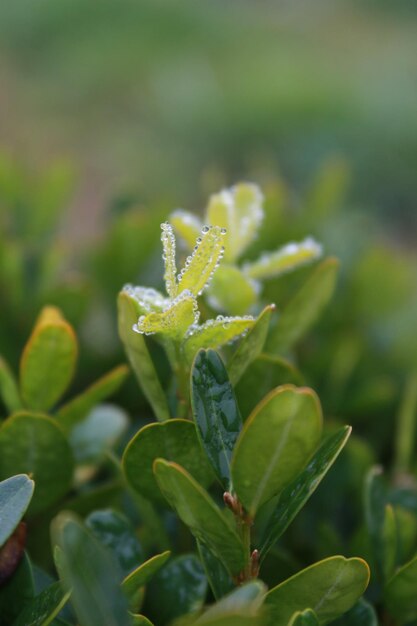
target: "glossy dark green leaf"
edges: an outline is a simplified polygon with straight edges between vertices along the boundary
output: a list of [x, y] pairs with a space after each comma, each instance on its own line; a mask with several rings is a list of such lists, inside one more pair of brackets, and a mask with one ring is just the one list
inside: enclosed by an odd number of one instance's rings
[[256, 358], [260, 356], [264, 346], [269, 328], [271, 315], [275, 308], [275, 305], [267, 305], [256, 319], [255, 323], [245, 336], [241, 340], [228, 365], [228, 371], [230, 379], [233, 385], [236, 385], [248, 367]]
[[86, 525], [90, 530], [99, 542], [111, 550], [116, 557], [124, 577], [143, 561], [143, 554], [142, 549], [133, 527], [128, 519], [122, 514], [111, 509], [97, 510], [88, 516], [85, 521]]
[[258, 405], [245, 423], [236, 445], [232, 460], [232, 477], [234, 487], [239, 498], [250, 515], [254, 516], [259, 507], [287, 486], [307, 463], [311, 455], [316, 448], [321, 435], [322, 419], [320, 404], [316, 395], [312, 390], [288, 385], [274, 390]]
[[78, 352], [77, 341], [73, 329], [63, 317], [58, 309], [51, 307], [45, 307], [41, 313], [30, 338], [27, 343], [23, 352], [20, 367], [20, 385], [22, 398], [27, 408], [37, 411], [45, 411], [51, 408], [60, 398], [67, 388], [73, 377]]
[[242, 542], [234, 529], [226, 518], [204, 489], [181, 467], [174, 463], [170, 463], [159, 458], [154, 464], [154, 470], [156, 478], [162, 492], [169, 503], [176, 511], [181, 520], [186, 524], [197, 539], [208, 546], [213, 552], [224, 564], [232, 575], [240, 572], [245, 564], [245, 554]]
[[207, 577], [211, 589], [216, 600], [218, 600], [234, 589], [235, 585], [229, 573], [219, 558], [204, 544], [199, 541], [197, 541], [199, 555]]
[[122, 462], [127, 481], [137, 492], [152, 501], [157, 502], [165, 502], [156, 483], [153, 472], [153, 462], [158, 457], [173, 461], [181, 465], [199, 482], [206, 486], [213, 480], [213, 473], [209, 462], [200, 445], [194, 423], [187, 420], [173, 419], [161, 424], [155, 423], [148, 425], [141, 429], [129, 443], [124, 453]]
[[160, 383], [152, 360], [146, 345], [145, 338], [141, 335], [133, 331], [133, 325], [137, 323], [139, 314], [135, 300], [127, 293], [123, 291], [119, 294], [118, 301], [118, 325], [120, 337], [124, 345], [129, 361], [143, 391], [151, 406], [157, 419], [162, 422], [169, 419], [170, 415], [166, 397]]
[[18, 619], [13, 624], [13, 626], [48, 626], [61, 610], [70, 597], [70, 592], [64, 592], [61, 583], [56, 582], [43, 591], [32, 600], [19, 615]]
[[127, 576], [126, 576], [122, 582], [122, 588], [130, 602], [134, 602], [138, 593], [144, 585], [146, 585], [165, 564], [171, 556], [171, 551], [166, 551], [157, 555], [156, 555], [148, 560], [138, 567]]
[[313, 493], [335, 461], [349, 438], [352, 428], [346, 425], [325, 440], [303, 471], [282, 491], [275, 509], [272, 513], [265, 528], [260, 541], [260, 550], [262, 559], [278, 539], [284, 532], [306, 502]]
[[217, 617], [225, 617], [231, 614], [240, 614], [243, 616], [256, 616], [264, 600], [267, 588], [265, 584], [259, 580], [255, 580], [244, 584], [236, 589], [220, 600], [206, 611], [196, 622], [198, 624], [204, 624], [211, 621]]
[[97, 405], [101, 403], [117, 391], [125, 380], [129, 372], [128, 367], [124, 365], [120, 365], [109, 372], [95, 382], [83, 392], [64, 405], [56, 412], [56, 416], [64, 430], [69, 431], [77, 424], [85, 419], [92, 409]]
[[269, 355], [263, 353], [251, 363], [240, 379], [235, 388], [236, 395], [242, 415], [246, 418], [253, 410], [260, 401], [273, 389], [284, 384], [294, 384], [299, 386], [303, 384], [303, 377], [293, 364], [282, 357]]
[[363, 594], [369, 582], [369, 569], [366, 563], [361, 559], [355, 558], [347, 559], [341, 556], [334, 556], [319, 562], [299, 572], [268, 592], [266, 596], [266, 607], [269, 612], [271, 623], [275, 626], [286, 626], [294, 613], [310, 608], [316, 613], [320, 624], [325, 624], [339, 617], [351, 608]]
[[21, 400], [17, 382], [7, 362], [0, 356], [0, 395], [7, 410], [11, 413], [22, 408], [22, 402]]
[[30, 603], [34, 596], [34, 582], [30, 560], [26, 553], [25, 553], [18, 567], [11, 578], [0, 586], [0, 609], [1, 623], [12, 624], [25, 607]]
[[120, 408], [116, 406], [108, 404], [102, 404], [94, 408], [82, 422], [77, 424], [70, 433], [69, 438], [75, 458], [78, 463], [83, 463], [98, 462], [103, 459], [105, 453], [115, 445], [127, 428], [129, 423], [127, 414]]
[[287, 352], [309, 329], [315, 322], [332, 297], [335, 288], [339, 264], [338, 259], [328, 258], [323, 261], [314, 271], [307, 281], [296, 294], [279, 316], [277, 325], [270, 333], [267, 344], [267, 352], [274, 354]]
[[36, 487], [29, 509], [29, 513], [35, 513], [47, 508], [61, 498], [69, 489], [72, 480], [73, 466], [72, 452], [63, 432], [54, 420], [42, 415], [22, 412], [14, 415], [6, 420], [0, 428], [0, 479], [19, 473], [25, 473], [31, 475], [35, 481]]
[[410, 622], [417, 619], [417, 555], [415, 557], [399, 569], [388, 582], [385, 589], [384, 599], [389, 612], [392, 616], [402, 624]]
[[155, 576], [147, 588], [144, 612], [151, 620], [161, 626], [169, 623], [176, 618], [198, 610], [203, 606], [207, 591], [207, 581], [202, 566], [194, 554], [180, 556], [171, 560]]
[[314, 611], [310, 609], [306, 609], [306, 610], [295, 613], [288, 624], [288, 626], [319, 626], [319, 622], [317, 617]]
[[0, 482], [0, 546], [3, 545], [14, 531], [27, 509], [32, 498], [34, 487], [34, 483], [26, 474], [21, 474], [12, 477]]
[[378, 626], [379, 622], [375, 610], [372, 605], [362, 598], [347, 612], [343, 616], [332, 622], [331, 626]]
[[201, 350], [195, 359], [191, 377], [192, 389], [192, 407], [198, 435], [201, 443], [217, 475], [226, 490], [230, 488], [230, 461], [235, 444], [242, 427], [242, 421], [231, 384], [225, 367], [219, 355], [213, 350]]
[[54, 553], [55, 561], [60, 577], [66, 589], [72, 589], [71, 602], [81, 626], [95, 626], [103, 624], [107, 626], [130, 626], [127, 601], [120, 587], [122, 576], [116, 559], [108, 549], [98, 542], [87, 528], [75, 517], [70, 514], [62, 513], [54, 520], [52, 530], [53, 543], [56, 547]]

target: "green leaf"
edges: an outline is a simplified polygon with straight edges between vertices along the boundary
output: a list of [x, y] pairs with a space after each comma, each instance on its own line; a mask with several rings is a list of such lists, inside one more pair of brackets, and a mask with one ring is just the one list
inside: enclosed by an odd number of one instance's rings
[[336, 258], [328, 258], [323, 261], [314, 271], [307, 281], [288, 304], [279, 317], [276, 327], [271, 332], [267, 344], [267, 351], [273, 353], [286, 353], [304, 335], [315, 322], [332, 297], [336, 285], [336, 281], [339, 264]]
[[135, 626], [153, 626], [152, 622], [146, 617], [142, 615], [138, 614], [131, 614], [132, 621], [132, 625]]
[[2, 546], [12, 534], [22, 518], [28, 507], [32, 497], [34, 488], [34, 483], [26, 474], [21, 474], [12, 477], [0, 482], [0, 546]]
[[209, 320], [201, 326], [193, 326], [188, 332], [183, 345], [186, 358], [191, 363], [197, 351], [202, 348], [208, 349], [209, 348], [216, 349], [227, 343], [232, 342], [247, 332], [253, 326], [255, 322], [254, 318], [250, 316], [238, 317], [230, 317], [218, 315], [216, 319]]
[[319, 626], [319, 622], [315, 613], [310, 609], [306, 609], [306, 610], [295, 613], [288, 624], [288, 626]]
[[288, 385], [274, 390], [258, 405], [245, 423], [236, 445], [232, 460], [232, 476], [234, 488], [239, 498], [252, 517], [262, 504], [277, 494], [293, 480], [297, 474], [307, 463], [311, 455], [317, 446], [321, 435], [322, 423], [321, 409], [318, 398], [312, 390]]
[[247, 263], [243, 266], [243, 270], [251, 279], [265, 279], [279, 276], [318, 259], [322, 254], [322, 247], [313, 238], [308, 238], [299, 243], [291, 242], [276, 251], [263, 253], [259, 259], [253, 262]]
[[62, 431], [55, 421], [47, 416], [26, 412], [20, 412], [7, 419], [0, 428], [0, 480], [17, 473], [25, 473], [33, 476], [36, 486], [35, 492], [28, 511], [33, 514], [45, 509], [59, 500], [70, 488], [73, 470], [73, 459], [70, 447]]
[[379, 622], [375, 610], [372, 605], [363, 599], [361, 599], [347, 612], [343, 616], [332, 622], [332, 626], [378, 626]]
[[224, 311], [232, 315], [244, 315], [256, 303], [259, 291], [259, 285], [253, 280], [249, 278], [236, 266], [222, 263], [215, 272], [212, 278], [208, 292], [208, 302], [215, 310]]
[[78, 519], [67, 513], [61, 513], [53, 522], [52, 530], [53, 544], [57, 546], [54, 553], [57, 569], [65, 588], [72, 590], [71, 597], [71, 602], [81, 626], [96, 626], [101, 623], [110, 626], [129, 626], [130, 622], [127, 609], [127, 601], [120, 587], [121, 574], [117, 562], [111, 553], [105, 547], [101, 545]]
[[370, 539], [375, 565], [376, 574], [382, 582], [386, 581], [392, 574], [395, 566], [397, 553], [397, 532], [394, 514], [392, 507], [386, 503], [387, 496], [385, 487], [382, 476], [383, 472], [381, 467], [375, 465], [368, 473], [365, 484], [365, 520]]
[[99, 542], [111, 551], [116, 557], [124, 577], [143, 561], [143, 554], [141, 546], [136, 536], [135, 530], [128, 519], [122, 514], [111, 509], [96, 510], [88, 516], [85, 521], [87, 527]]
[[123, 290], [118, 297], [118, 320], [119, 334], [125, 348], [130, 363], [142, 389], [154, 412], [157, 419], [162, 422], [169, 419], [170, 415], [166, 397], [159, 381], [153, 362], [149, 353], [143, 336], [133, 331], [133, 325], [137, 322], [139, 315], [137, 304], [132, 296]]
[[48, 626], [59, 613], [70, 597], [70, 592], [64, 593], [60, 582], [55, 582], [43, 591], [31, 601], [19, 615], [18, 619], [13, 624], [13, 626]]
[[197, 238], [197, 243], [190, 257], [188, 257], [185, 267], [178, 277], [178, 294], [188, 290], [192, 295], [196, 297], [201, 294], [210, 281], [212, 275], [216, 269], [219, 262], [223, 255], [224, 249], [223, 243], [224, 233], [220, 227], [216, 226], [203, 226], [201, 237]]
[[386, 585], [384, 597], [389, 613], [402, 624], [410, 622], [417, 619], [417, 596], [416, 592], [417, 584], [417, 555], [398, 570]]
[[369, 581], [369, 568], [364, 560], [357, 558], [347, 559], [341, 556], [334, 556], [319, 562], [303, 570], [269, 591], [266, 596], [266, 606], [269, 611], [270, 623], [276, 626], [286, 626], [295, 612], [310, 608], [316, 613], [320, 624], [325, 624], [335, 619], [350, 609], [365, 591]]
[[233, 385], [236, 385], [248, 367], [255, 359], [259, 357], [262, 352], [266, 339], [269, 328], [270, 319], [272, 312], [276, 309], [274, 304], [265, 307], [245, 336], [241, 340], [228, 365], [228, 370], [230, 379]]
[[103, 459], [105, 453], [113, 447], [127, 429], [129, 421], [126, 413], [119, 407], [107, 404], [102, 404], [94, 408], [83, 422], [77, 424], [70, 434], [70, 441], [76, 461], [80, 463], [97, 462]]
[[211, 467], [199, 443], [195, 426], [191, 421], [179, 419], [172, 419], [162, 424], [150, 424], [141, 429], [129, 443], [124, 452], [122, 463], [126, 478], [131, 487], [145, 497], [154, 502], [165, 502], [160, 492], [153, 473], [153, 462], [160, 457], [178, 463], [188, 471], [196, 480], [207, 486], [213, 479]]
[[206, 611], [202, 616], [197, 619], [196, 624], [204, 624], [211, 621], [213, 618], [225, 616], [232, 614], [240, 613], [244, 616], [253, 616], [257, 614], [264, 600], [267, 588], [265, 584], [259, 580], [254, 580], [239, 587], [220, 600]]
[[51, 408], [62, 396], [72, 379], [75, 367], [78, 351], [76, 338], [73, 329], [64, 319], [59, 311], [52, 307], [45, 307], [41, 313], [33, 331], [23, 351], [20, 368], [20, 382], [22, 398], [26, 406], [33, 410], [45, 411]]
[[56, 413], [56, 417], [61, 425], [66, 431], [70, 431], [75, 425], [85, 419], [90, 412], [97, 404], [101, 403], [118, 390], [125, 380], [129, 372], [128, 368], [124, 365], [120, 365], [112, 370], [95, 382], [89, 387], [59, 409]]
[[263, 218], [263, 196], [258, 186], [248, 183], [239, 183], [232, 188], [223, 190], [219, 193], [211, 196], [208, 205], [206, 215], [208, 223], [217, 225], [226, 229], [227, 233], [225, 240], [225, 260], [230, 262], [236, 260], [254, 239], [256, 235]]
[[125, 577], [122, 583], [122, 589], [128, 598], [130, 603], [134, 603], [141, 588], [146, 585], [165, 564], [171, 556], [171, 552], [168, 550], [149, 559]]
[[7, 362], [0, 356], [0, 395], [8, 411], [13, 412], [22, 408], [22, 403], [17, 383], [13, 374]]
[[395, 445], [395, 464], [397, 472], [406, 472], [410, 471], [410, 466], [412, 462], [415, 445], [415, 438], [417, 415], [417, 373], [413, 373], [409, 378], [406, 385], [397, 419], [397, 431]]
[[162, 459], [157, 459], [154, 464], [155, 476], [161, 490], [169, 503], [176, 511], [181, 520], [187, 525], [192, 533], [198, 540], [207, 545], [212, 552], [221, 560], [232, 575], [239, 573], [244, 566], [246, 557], [241, 540], [226, 518], [204, 489], [181, 467], [174, 463], [170, 463]]
[[300, 386], [303, 384], [303, 378], [301, 374], [294, 365], [287, 360], [281, 357], [269, 355], [263, 353], [251, 363], [238, 382], [235, 388], [235, 392], [243, 415], [249, 415], [260, 401], [273, 389], [284, 384], [294, 384]]
[[189, 290], [181, 292], [177, 298], [171, 302], [170, 306], [166, 308], [163, 312], [154, 312], [139, 317], [137, 324], [133, 326], [134, 331], [140, 334], [150, 335], [158, 333], [176, 342], [180, 342], [184, 337], [188, 328], [197, 322], [199, 314], [196, 300]]
[[204, 544], [197, 540], [197, 545], [200, 558], [215, 599], [218, 600], [234, 589], [235, 585], [229, 573], [219, 558]]
[[2, 623], [8, 624], [12, 624], [26, 606], [30, 603], [34, 596], [34, 584], [31, 564], [29, 558], [25, 552], [18, 567], [11, 578], [5, 582], [0, 586], [0, 615], [2, 619]]
[[176, 244], [172, 226], [168, 222], [161, 224], [162, 233], [161, 234], [161, 239], [163, 246], [163, 258], [165, 271], [164, 276], [166, 291], [171, 298], [176, 298], [178, 290], [177, 280], [176, 257]]
[[191, 393], [193, 413], [200, 441], [218, 477], [226, 489], [230, 489], [230, 462], [234, 446], [242, 427], [242, 421], [231, 384], [225, 367], [219, 355], [213, 350], [206, 351], [201, 350], [195, 359], [191, 379], [192, 389]]
[[269, 519], [260, 542], [260, 552], [262, 559], [283, 533], [316, 489], [335, 461], [346, 443], [351, 433], [351, 427], [345, 426], [325, 440], [303, 471], [282, 491], [277, 504]]
[[198, 218], [193, 214], [187, 211], [177, 209], [170, 215], [169, 220], [175, 230], [186, 243], [191, 250], [194, 246], [196, 240], [199, 236], [202, 228], [202, 224]]
[[176, 618], [201, 609], [207, 593], [207, 581], [201, 565], [197, 557], [191, 553], [170, 560], [168, 564], [158, 572], [147, 588], [145, 609], [151, 620], [161, 626], [171, 622]]

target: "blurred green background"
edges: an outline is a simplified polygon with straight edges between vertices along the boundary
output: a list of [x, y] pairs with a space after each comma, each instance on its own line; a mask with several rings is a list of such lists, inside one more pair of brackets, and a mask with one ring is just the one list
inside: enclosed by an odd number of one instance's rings
[[[381, 450], [389, 446], [395, 416], [408, 377], [417, 367], [417, 267], [415, 251], [417, 226], [417, 6], [413, 1], [334, 0], [169, 2], [154, 0], [22, 0], [0, 3], [0, 215], [1, 223], [0, 290], [2, 298], [1, 351], [14, 366], [41, 305], [47, 302], [60, 305], [82, 338], [81, 378], [89, 380], [124, 358], [116, 333], [115, 296], [125, 281], [160, 286], [159, 223], [177, 206], [202, 212], [209, 194], [244, 178], [258, 182], [267, 196], [267, 217], [257, 248], [273, 249], [289, 240], [312, 234], [324, 243], [326, 252], [342, 259], [342, 273], [336, 298], [314, 333], [299, 348], [295, 356], [322, 397], [326, 411], [376, 432]], [[284, 306], [307, 273], [303, 270], [295, 276], [267, 286], [265, 298]]]
[[71, 160], [75, 169], [77, 184], [66, 219], [68, 231], [82, 238], [102, 227], [102, 208], [114, 194], [133, 194], [147, 202], [164, 199], [168, 207], [185, 204], [199, 208], [218, 183], [231, 183], [240, 178], [261, 178], [281, 172], [297, 193], [308, 185], [320, 161], [335, 153], [347, 159], [353, 174], [350, 201], [387, 220], [390, 233], [409, 241], [416, 226], [417, 166], [417, 12], [414, 1], [331, 0], [301, 1], [247, 1], [174, 2], [127, 0], [20, 0], [0, 3], [1, 92], [0, 97], [0, 139], [3, 150], [11, 152], [33, 172], [56, 158]]

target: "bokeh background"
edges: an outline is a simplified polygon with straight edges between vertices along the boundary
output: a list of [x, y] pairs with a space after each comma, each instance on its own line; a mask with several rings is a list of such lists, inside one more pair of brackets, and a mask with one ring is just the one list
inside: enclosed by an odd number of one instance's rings
[[[417, 366], [417, 266], [415, 253], [417, 217], [417, 8], [412, 0], [335, 0], [164, 2], [157, 0], [22, 0], [0, 3], [0, 188], [1, 230], [0, 287], [2, 298], [0, 339], [2, 352], [14, 366], [36, 315], [44, 302], [58, 303], [75, 326], [83, 342], [79, 386], [95, 372], [95, 376], [123, 358], [116, 333], [115, 306], [116, 291], [127, 281], [158, 286], [160, 281], [159, 224], [177, 206], [202, 212], [209, 194], [242, 179], [257, 181], [266, 193], [268, 216], [257, 247], [266, 249], [311, 234], [323, 242], [327, 253], [337, 255], [343, 262], [338, 294], [318, 327], [299, 349], [297, 357], [306, 371], [308, 381], [319, 389], [327, 412], [354, 422], [359, 432], [376, 433], [376, 447], [386, 455], [403, 393]], [[266, 296], [283, 305], [306, 275], [302, 269], [296, 276], [267, 286]]]

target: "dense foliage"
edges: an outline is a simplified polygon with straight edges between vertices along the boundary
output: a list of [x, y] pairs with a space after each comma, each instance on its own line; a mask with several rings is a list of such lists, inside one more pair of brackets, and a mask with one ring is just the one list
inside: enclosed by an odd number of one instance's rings
[[[36, 190], [25, 184], [17, 170], [2, 191], [4, 244], [0, 258], [0, 284], [3, 296], [2, 351], [0, 382], [4, 419], [0, 428], [0, 623], [13, 626], [206, 624], [212, 626], [417, 625], [417, 488], [415, 482], [414, 431], [417, 397], [415, 337], [408, 333], [416, 306], [409, 297], [417, 272], [404, 253], [390, 247], [370, 249], [370, 235], [335, 209], [343, 187], [340, 165], [331, 164], [321, 173], [302, 221], [286, 214], [278, 181], [268, 189], [265, 201], [257, 185], [242, 183], [212, 196], [203, 217], [176, 209], [161, 226], [162, 260], [157, 250], [159, 222], [167, 216], [126, 207], [97, 248], [75, 262], [53, 234], [68, 181], [64, 170], [51, 170]], [[343, 272], [334, 300], [340, 261], [324, 254], [340, 245]], [[381, 303], [378, 283], [392, 292], [392, 301]], [[136, 383], [122, 359], [119, 345], [123, 347]], [[117, 293], [117, 316], [120, 344], [115, 339]], [[80, 332], [80, 354], [74, 326]]]

